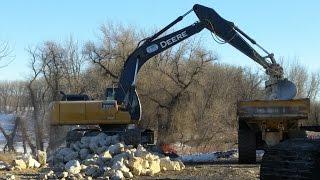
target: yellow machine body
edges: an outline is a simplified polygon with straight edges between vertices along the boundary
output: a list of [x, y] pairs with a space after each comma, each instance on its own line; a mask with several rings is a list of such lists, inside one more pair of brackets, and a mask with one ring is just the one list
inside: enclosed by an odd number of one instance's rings
[[131, 119], [129, 112], [120, 110], [115, 100], [107, 101], [58, 101], [52, 102], [51, 107], [51, 112], [50, 116], [51, 125], [111, 125], [117, 125], [134, 124]]

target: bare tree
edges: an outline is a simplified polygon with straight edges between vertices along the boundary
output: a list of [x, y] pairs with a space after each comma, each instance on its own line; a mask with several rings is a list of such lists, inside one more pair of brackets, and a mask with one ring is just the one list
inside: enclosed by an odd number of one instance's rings
[[139, 35], [134, 31], [132, 27], [125, 27], [122, 25], [117, 25], [110, 23], [106, 25], [102, 25], [100, 29], [103, 35], [101, 41], [98, 45], [92, 42], [88, 42], [85, 46], [83, 52], [86, 58], [93, 63], [102, 69], [107, 77], [110, 77], [114, 79], [118, 79], [121, 71], [123, 67], [124, 62], [137, 46], [138, 39]]
[[[156, 84], [151, 85], [143, 80], [143, 84], [139, 79], [139, 86], [142, 92], [140, 94], [147, 97], [147, 99], [157, 104], [157, 108], [161, 108], [156, 112], [162, 112], [158, 124], [158, 129], [159, 137], [163, 137], [165, 134], [169, 137], [179, 131], [181, 124], [177, 117], [181, 107], [185, 106], [191, 98], [193, 91], [193, 86], [199, 83], [198, 81], [206, 67], [210, 65], [217, 57], [205, 50], [197, 43], [190, 41], [181, 44], [175, 49], [171, 49], [163, 53], [155, 58], [148, 67], [144, 68], [144, 71], [156, 71], [155, 75], [159, 77], [157, 81], [148, 79]], [[153, 76], [148, 76], [151, 78], [155, 78], [154, 74]], [[142, 76], [147, 72], [142, 72]], [[156, 82], [162, 82], [160, 84]], [[145, 85], [149, 84], [149, 86]], [[171, 140], [165, 139], [169, 141]]]
[[13, 60], [13, 58], [11, 57], [9, 57], [11, 52], [12, 52], [9, 46], [9, 43], [7, 42], [0, 42], [0, 61], [2, 64], [1, 66], [0, 64], [0, 68], [2, 68], [8, 66]]
[[[33, 124], [35, 135], [36, 144], [36, 148], [40, 150], [44, 150], [43, 142], [44, 138], [43, 131], [42, 133], [43, 128], [42, 124], [40, 120], [41, 105], [38, 93], [41, 96], [45, 96], [46, 90], [46, 88], [41, 94], [41, 88], [37, 87], [36, 85], [36, 81], [38, 77], [42, 72], [44, 68], [45, 64], [43, 64], [37, 65], [39, 64], [38, 59], [40, 55], [41, 54], [37, 54], [36, 49], [34, 50], [33, 51], [30, 47], [28, 50], [29, 54], [31, 57], [31, 61], [30, 65], [32, 70], [32, 75], [27, 85], [29, 92], [31, 106], [33, 107]], [[36, 66], [38, 65], [39, 67]]]
[[18, 127], [20, 123], [21, 122], [20, 117], [15, 117], [14, 126], [13, 130], [10, 132], [8, 134], [2, 126], [0, 126], [0, 130], [6, 139], [6, 143], [3, 149], [4, 153], [7, 149], [8, 151], [9, 152], [14, 152], [16, 151], [14, 147], [14, 139], [16, 135]]

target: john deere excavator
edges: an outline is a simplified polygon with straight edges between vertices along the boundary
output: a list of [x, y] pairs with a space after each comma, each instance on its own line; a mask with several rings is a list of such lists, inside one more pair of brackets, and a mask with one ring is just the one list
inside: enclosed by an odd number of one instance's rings
[[[266, 96], [264, 100], [256, 101], [240, 101], [238, 107], [239, 131], [239, 161], [243, 163], [250, 163], [255, 162], [255, 151], [259, 146], [257, 145], [264, 144], [266, 148], [271, 148], [276, 145], [283, 144], [280, 142], [290, 138], [289, 133], [289, 129], [298, 130], [298, 120], [304, 119], [308, 118], [309, 104], [309, 99], [292, 100], [296, 94], [296, 88], [293, 83], [284, 78], [283, 68], [275, 61], [274, 55], [263, 48], [233, 23], [224, 19], [212, 9], [201, 5], [195, 4], [192, 9], [176, 19], [168, 25], [152, 36], [140, 41], [138, 47], [131, 53], [126, 61], [118, 83], [118, 88], [108, 88], [105, 93], [106, 97], [104, 100], [92, 101], [87, 95], [72, 95], [64, 94], [62, 100], [53, 102], [51, 106], [51, 121], [52, 125], [99, 125], [101, 131], [108, 133], [118, 133], [125, 142], [129, 144], [154, 144], [154, 134], [152, 130], [145, 130], [139, 129], [136, 125], [141, 118], [141, 105], [136, 89], [136, 84], [139, 70], [149, 59], [156, 55], [205, 29], [209, 30], [216, 38], [224, 43], [228, 43], [262, 66], [269, 78], [266, 82]], [[197, 15], [198, 21], [182, 29], [161, 37], [162, 34], [181, 20], [192, 11]], [[264, 162], [271, 161], [277, 164], [282, 157], [280, 151], [283, 148], [276, 147], [280, 150], [273, 149], [273, 155], [265, 154], [272, 159], [264, 159]], [[264, 163], [260, 170], [267, 170], [261, 173], [261, 178], [272, 177], [271, 173], [275, 166], [269, 163]], [[263, 51], [267, 55], [261, 56], [249, 43], [255, 45]], [[262, 143], [256, 143], [259, 139]], [[76, 138], [81, 138], [82, 134]], [[70, 142], [74, 139], [69, 138]], [[278, 154], [279, 159], [275, 158]], [[290, 171], [291, 175], [295, 173]], [[295, 159], [291, 155], [290, 158]], [[309, 167], [314, 167], [313, 164]]]

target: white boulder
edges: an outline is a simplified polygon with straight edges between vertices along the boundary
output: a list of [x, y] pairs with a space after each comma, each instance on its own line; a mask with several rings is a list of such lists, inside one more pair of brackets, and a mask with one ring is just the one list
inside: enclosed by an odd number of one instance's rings
[[83, 160], [87, 158], [90, 152], [88, 149], [84, 148], [82, 149], [80, 149], [79, 154], [81, 160]]
[[180, 171], [181, 169], [179, 161], [171, 161], [169, 157], [163, 157], [165, 158], [160, 158], [160, 164], [161, 170], [167, 171], [166, 170], [176, 171]]
[[68, 162], [67, 162], [65, 166], [65, 169], [71, 174], [76, 174], [80, 173], [81, 169], [81, 166], [78, 160], [72, 160]]
[[108, 151], [113, 155], [120, 154], [118, 153], [124, 152], [124, 144], [120, 143], [116, 143], [116, 144], [109, 146]]
[[102, 175], [103, 174], [103, 170], [97, 165], [92, 165], [88, 166], [85, 170], [85, 175], [94, 177], [95, 178]]
[[13, 162], [13, 166], [16, 168], [14, 169], [22, 170], [27, 168], [27, 166], [24, 160], [20, 159], [15, 160]]
[[42, 166], [46, 166], [47, 160], [47, 153], [44, 151], [38, 150], [37, 153], [37, 157], [38, 161], [41, 165]]
[[39, 168], [41, 165], [37, 160], [33, 159], [32, 155], [31, 157], [30, 155], [26, 161], [26, 164], [28, 168]]

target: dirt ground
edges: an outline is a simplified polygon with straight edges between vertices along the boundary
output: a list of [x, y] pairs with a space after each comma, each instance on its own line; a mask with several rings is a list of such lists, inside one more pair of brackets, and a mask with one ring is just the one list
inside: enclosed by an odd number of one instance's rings
[[[259, 174], [260, 166], [259, 164], [243, 165], [238, 164], [235, 162], [220, 162], [212, 164], [192, 164], [186, 165], [186, 169], [179, 171], [169, 171], [163, 172], [152, 177], [145, 176], [135, 177], [134, 179], [138, 180], [147, 179], [145, 180], [160, 179], [228, 179], [232, 180], [236, 179], [243, 180], [259, 179]], [[38, 179], [39, 172], [34, 171], [30, 170], [28, 171], [14, 171], [8, 172], [4, 171], [0, 172], [0, 179], [5, 179], [8, 173], [15, 175], [15, 179]]]
[[233, 162], [229, 163], [206, 164], [187, 165], [185, 170], [179, 171], [173, 171], [160, 173], [153, 177], [140, 177], [136, 179], [203, 179], [232, 180], [237, 179], [242, 180], [246, 180], [259, 179], [260, 164], [253, 164], [247, 165], [232, 163]]

